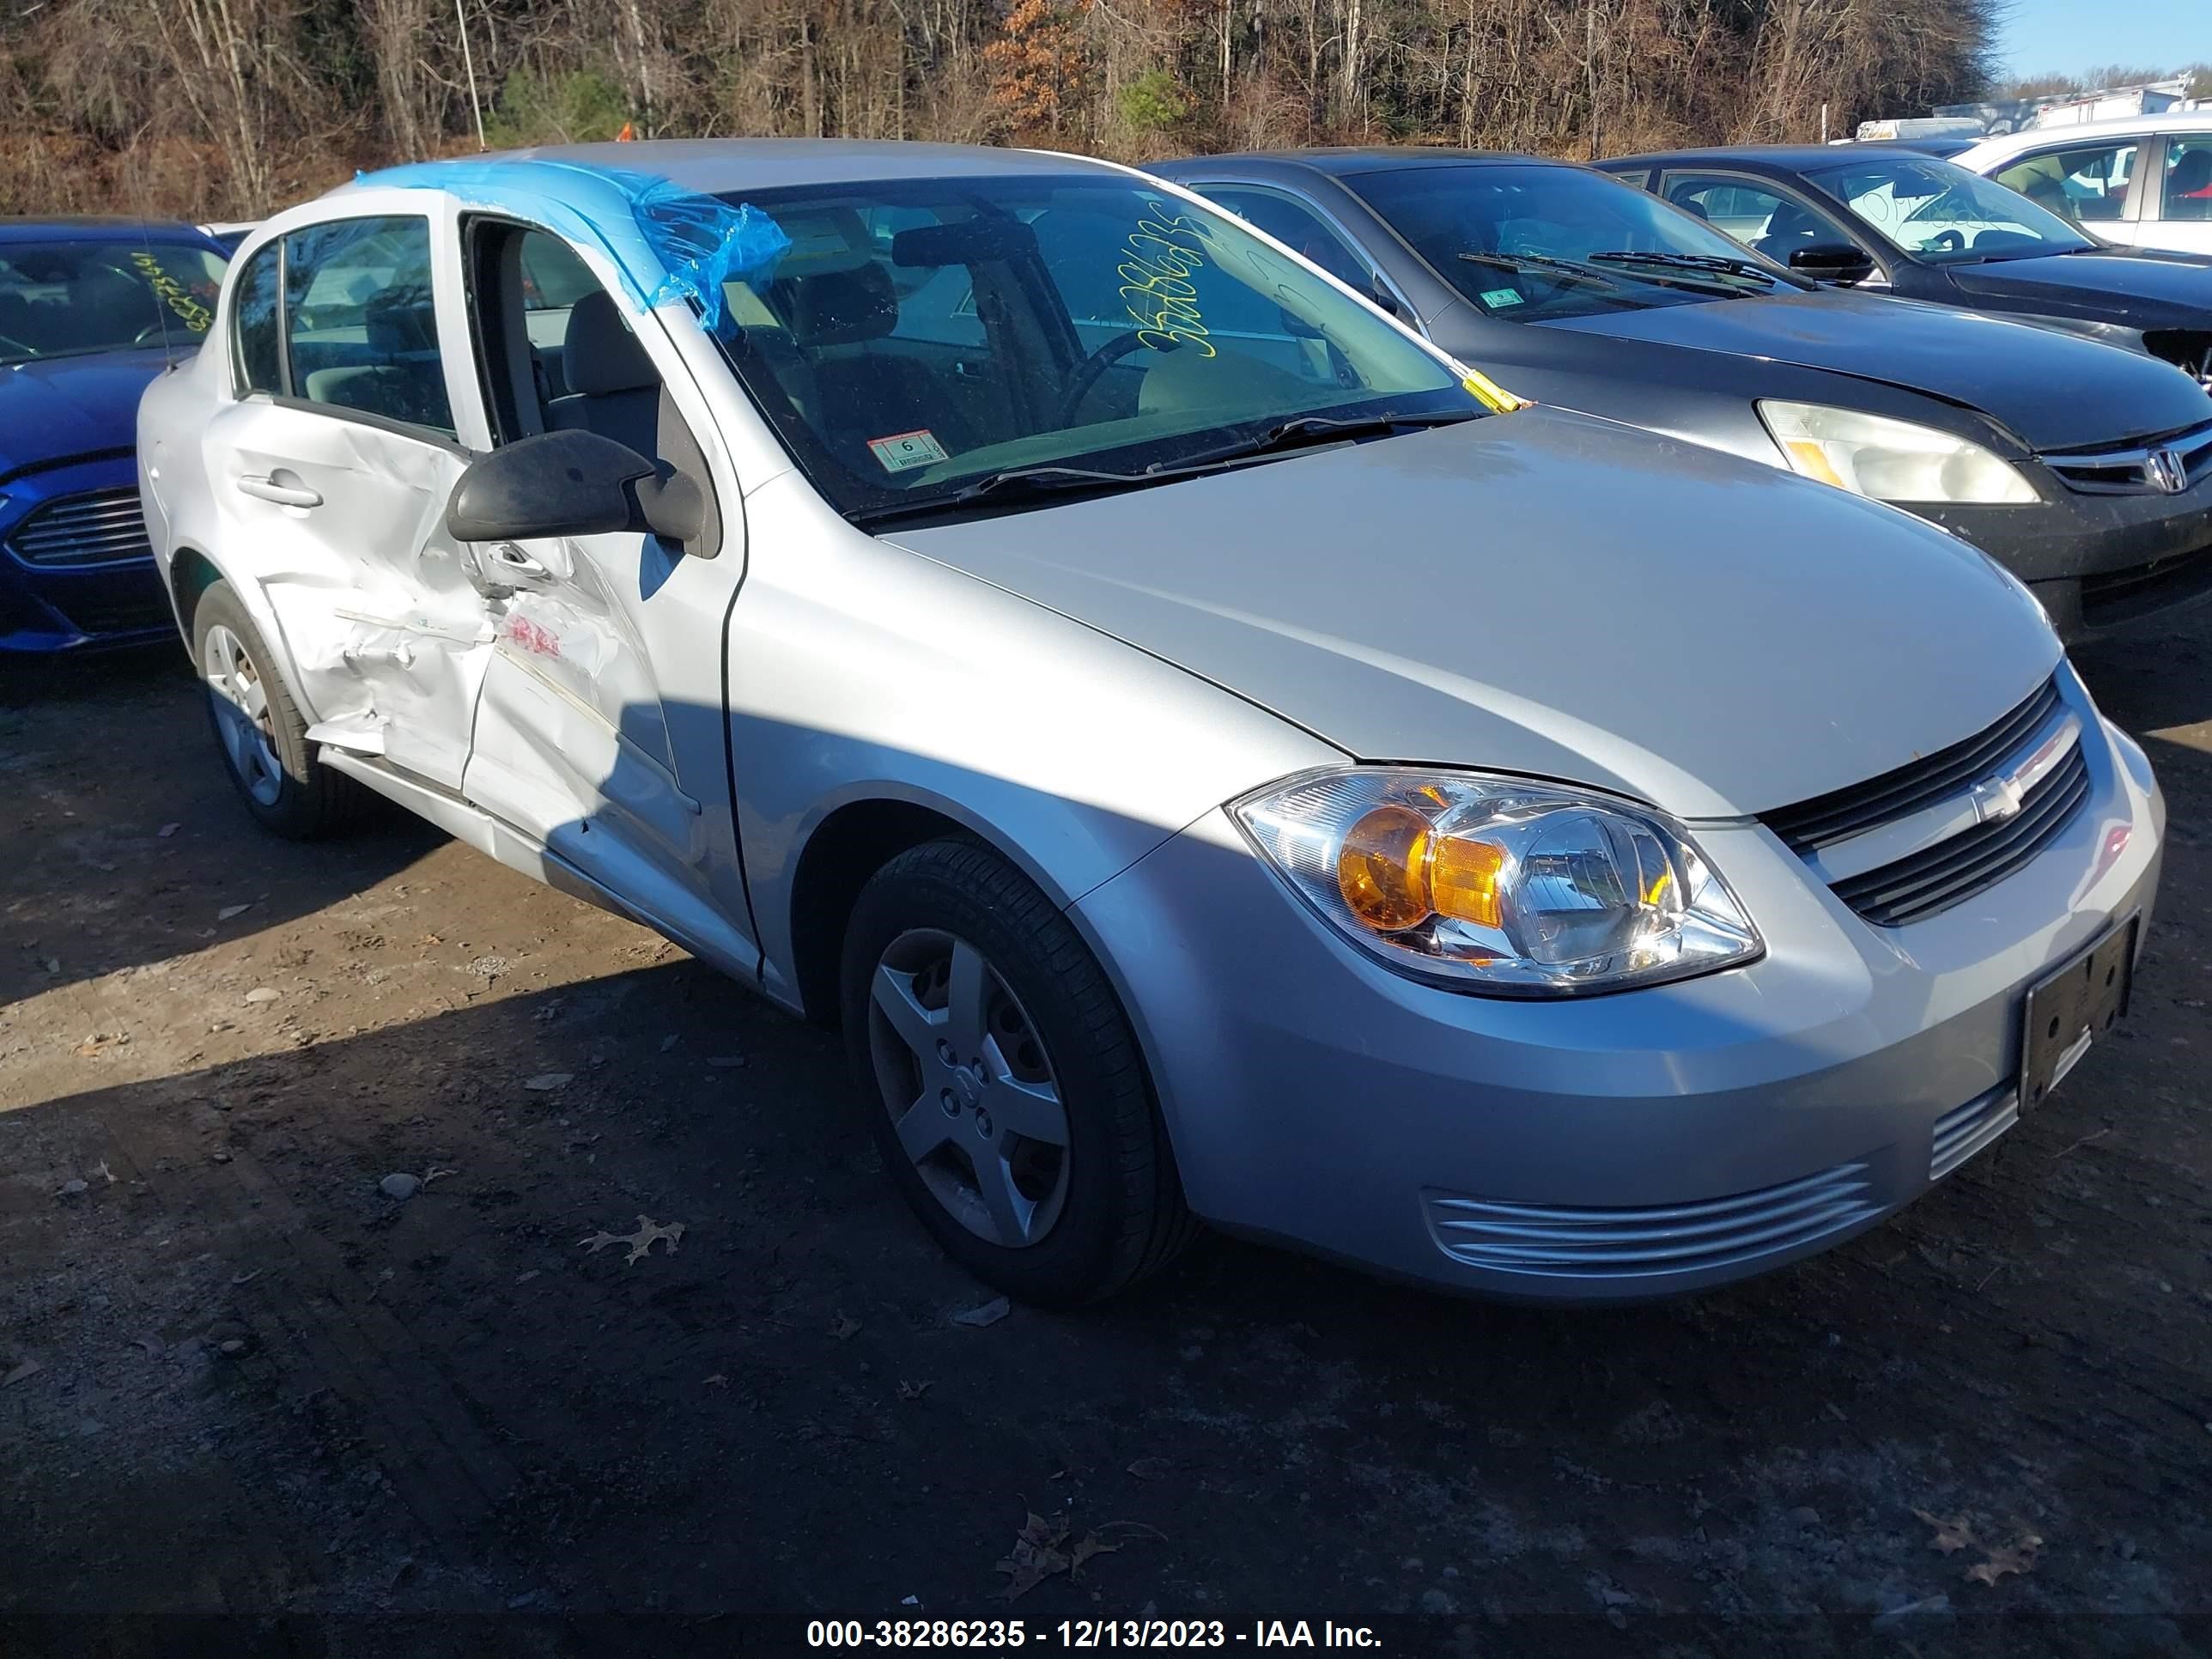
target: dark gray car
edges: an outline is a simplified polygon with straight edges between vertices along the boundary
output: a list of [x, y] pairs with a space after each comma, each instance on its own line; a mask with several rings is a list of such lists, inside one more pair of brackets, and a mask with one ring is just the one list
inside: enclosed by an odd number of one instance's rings
[[2073, 638], [2212, 592], [2212, 404], [2190, 377], [2168, 364], [2081, 338], [1950, 308], [1823, 286], [1729, 240], [1702, 219], [1593, 169], [1519, 156], [1409, 149], [1222, 155], [1155, 167], [1264, 228], [1516, 393], [1697, 441], [1893, 502], [1990, 551], [2034, 589], [2063, 634]]

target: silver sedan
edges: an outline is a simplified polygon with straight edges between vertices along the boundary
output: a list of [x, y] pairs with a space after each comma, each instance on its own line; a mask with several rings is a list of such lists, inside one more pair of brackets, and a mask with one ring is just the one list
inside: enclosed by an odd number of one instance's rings
[[2035, 1109], [2124, 1007], [2157, 878], [2163, 807], [2142, 751], [2101, 718], [2032, 598], [1984, 555], [1893, 508], [1771, 469], [1587, 416], [1522, 405], [1270, 239], [1158, 179], [1060, 155], [918, 145], [647, 143], [426, 165], [368, 177], [256, 228], [234, 261], [208, 349], [148, 392], [139, 424], [149, 531], [246, 810], [281, 835], [325, 834], [380, 794], [522, 871], [651, 926], [795, 1012], [841, 1024], [891, 1174], [940, 1245], [986, 1280], [1048, 1304], [1103, 1297], [1166, 1261], [1202, 1220], [1445, 1286], [1553, 1299], [1612, 1299], [1706, 1285], [1787, 1262], [1880, 1221]]

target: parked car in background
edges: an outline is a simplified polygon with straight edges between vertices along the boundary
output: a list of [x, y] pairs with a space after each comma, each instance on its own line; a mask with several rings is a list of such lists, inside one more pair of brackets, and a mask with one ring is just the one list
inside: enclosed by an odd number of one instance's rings
[[[1830, 288], [1739, 246], [1701, 219], [1589, 168], [1522, 157], [1439, 150], [1372, 149], [1199, 158], [1158, 168], [1292, 246], [1464, 360], [1482, 364], [1519, 393], [1691, 439], [1897, 504], [1975, 543], [2027, 581], [2069, 638], [2212, 592], [2212, 407], [2187, 376], [2143, 356], [2010, 322]], [[2189, 487], [2171, 494], [2131, 459], [2169, 443], [2189, 462]], [[1723, 220], [1741, 204], [1714, 197], [1709, 210]]]
[[2184, 368], [2212, 392], [2212, 258], [2107, 245], [2014, 191], [1947, 161], [1892, 146], [1806, 146], [1694, 150], [1617, 158], [1599, 165], [1679, 204], [1704, 207], [1719, 227], [1771, 258], [1800, 261], [1817, 249], [1854, 249], [1871, 269], [1831, 272], [1825, 277], [1929, 301], [2027, 317], [2150, 354]]
[[0, 220], [0, 653], [43, 653], [158, 639], [175, 626], [141, 518], [134, 447], [136, 408], [145, 386], [167, 365], [196, 351], [210, 324], [225, 265], [222, 250], [192, 227], [122, 220]]
[[198, 227], [201, 232], [220, 245], [227, 253], [234, 252], [239, 244], [255, 228], [258, 221], [248, 222], [226, 222], [206, 224]]
[[2062, 127], [2035, 128], [1986, 138], [1954, 158], [1960, 167], [2007, 185], [2107, 242], [2212, 255], [2212, 110], [2179, 111]]
[[[1522, 406], [1224, 212], [1133, 171], [1032, 151], [794, 142], [623, 144], [400, 168], [281, 214], [240, 249], [210, 350], [148, 390], [139, 428], [149, 513], [228, 770], [253, 817], [279, 834], [327, 831], [366, 786], [521, 870], [638, 919], [795, 1011], [839, 1019], [889, 1175], [951, 1255], [1013, 1294], [1060, 1304], [1103, 1296], [1168, 1259], [1200, 1218], [1442, 1285], [1574, 1300], [1642, 1296], [1729, 1280], [1830, 1245], [1918, 1195], [2033, 1109], [2122, 1009], [2158, 875], [2163, 807], [2142, 750], [2100, 716], [2035, 603], [1979, 552], [1898, 512], [1765, 466], [1562, 410]], [[535, 251], [590, 276], [567, 310], [562, 396], [537, 376], [525, 273]]]
[[1893, 147], [1946, 159], [1953, 158], [1980, 142], [1978, 138], [1957, 136], [1937, 136], [1920, 138], [1909, 138], [1888, 141]]

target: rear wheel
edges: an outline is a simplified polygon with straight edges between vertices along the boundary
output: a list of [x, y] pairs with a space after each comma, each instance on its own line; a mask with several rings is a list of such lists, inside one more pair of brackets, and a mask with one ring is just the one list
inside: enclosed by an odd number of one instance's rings
[[1133, 1030], [1100, 967], [1069, 923], [1031, 883], [986, 848], [949, 840], [917, 847], [893, 860], [863, 889], [848, 932], [842, 977], [848, 1050], [869, 1103], [870, 1125], [895, 1181], [940, 1245], [976, 1276], [1031, 1303], [1072, 1306], [1111, 1295], [1170, 1260], [1196, 1229], [1185, 1205]]
[[218, 580], [202, 592], [192, 615], [193, 656], [206, 691], [211, 726], [232, 780], [248, 811], [265, 830], [289, 838], [314, 839], [340, 832], [357, 822], [374, 797], [356, 781], [321, 765], [306, 736], [307, 724], [273, 665], [273, 656], [229, 585]]

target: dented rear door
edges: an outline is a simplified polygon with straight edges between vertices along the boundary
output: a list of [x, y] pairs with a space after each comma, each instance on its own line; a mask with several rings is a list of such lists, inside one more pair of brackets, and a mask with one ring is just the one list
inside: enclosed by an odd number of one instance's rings
[[444, 532], [444, 508], [470, 455], [455, 438], [445, 313], [461, 320], [459, 362], [466, 363], [465, 314], [445, 289], [439, 249], [451, 228], [429, 216], [385, 215], [334, 219], [283, 238], [282, 354], [278, 388], [222, 405], [212, 421], [207, 447], [231, 568], [258, 580], [283, 632], [316, 741], [382, 761], [450, 792], [462, 787], [475, 707], [495, 640], [487, 605], [460, 549]]

